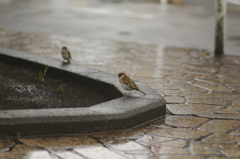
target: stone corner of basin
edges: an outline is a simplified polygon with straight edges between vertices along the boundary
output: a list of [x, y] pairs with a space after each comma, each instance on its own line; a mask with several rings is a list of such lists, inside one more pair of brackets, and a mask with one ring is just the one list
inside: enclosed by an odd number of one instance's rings
[[[144, 96], [141, 92], [135, 91], [129, 96], [122, 95], [115, 99], [102, 103], [88, 107], [74, 108], [61, 108], [39, 109], [4, 110], [0, 112], [0, 132], [12, 133], [18, 132], [24, 135], [31, 135], [63, 133], [69, 133], [88, 132], [112, 130], [134, 127], [141, 124], [163, 116], [166, 114], [166, 103], [165, 99], [149, 86], [140, 82], [136, 82], [140, 89], [146, 93]], [[122, 94], [126, 93], [119, 83], [117, 75], [115, 75], [105, 72], [79, 66], [74, 64], [70, 64], [66, 66], [63, 66], [60, 60], [48, 58], [19, 51], [17, 51], [0, 47], [0, 55], [9, 56], [16, 59], [20, 59], [43, 65], [47, 65], [62, 71], [74, 73], [80, 76], [83, 76], [104, 83], [104, 86], [109, 85], [114, 86], [116, 91], [118, 91]]]

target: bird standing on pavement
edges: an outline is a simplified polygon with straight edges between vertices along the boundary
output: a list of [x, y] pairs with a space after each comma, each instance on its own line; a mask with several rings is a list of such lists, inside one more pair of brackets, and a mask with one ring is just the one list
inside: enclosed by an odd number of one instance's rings
[[131, 90], [135, 90], [139, 91], [145, 95], [147, 94], [145, 93], [141, 90], [139, 88], [135, 83], [135, 82], [130, 79], [125, 73], [120, 73], [118, 74], [119, 80], [119, 81], [121, 85], [124, 89], [128, 91], [128, 93], [124, 95], [129, 95]]
[[65, 47], [62, 47], [61, 54], [63, 58], [63, 59], [68, 61], [69, 64], [70, 62], [70, 58], [72, 60], [70, 52], [67, 48], [68, 47], [63, 46]]

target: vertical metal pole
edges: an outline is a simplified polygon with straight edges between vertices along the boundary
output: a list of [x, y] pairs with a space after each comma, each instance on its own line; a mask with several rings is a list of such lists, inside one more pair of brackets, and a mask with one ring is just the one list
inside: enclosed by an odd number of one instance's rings
[[224, 54], [224, 50], [225, 28], [226, 12], [227, 8], [226, 0], [215, 0], [216, 11], [215, 16], [216, 20], [215, 31], [215, 45], [214, 52], [215, 56], [220, 56]]

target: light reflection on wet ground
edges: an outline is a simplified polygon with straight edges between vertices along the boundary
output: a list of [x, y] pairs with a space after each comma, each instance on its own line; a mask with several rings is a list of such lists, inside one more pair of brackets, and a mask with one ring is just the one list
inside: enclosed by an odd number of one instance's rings
[[15, 140], [3, 138], [0, 139], [0, 159], [15, 158], [26, 158], [31, 159], [42, 158], [51, 159], [58, 158], [62, 159], [83, 158], [128, 158], [132, 159], [153, 158], [199, 158], [240, 157], [239, 151], [240, 139], [240, 102], [239, 98], [240, 94], [239, 76], [240, 64], [240, 57], [234, 56], [226, 56], [219, 59], [215, 59], [204, 51], [184, 48], [169, 47], [161, 45], [154, 45], [102, 39], [82, 38], [72, 36], [52, 34], [28, 33], [1, 30], [0, 35], [0, 46], [58, 59], [62, 62], [60, 52], [61, 46], [67, 46], [72, 53], [73, 63], [116, 74], [120, 71], [125, 71], [135, 79], [146, 83], [161, 94], [164, 94], [167, 101], [167, 107], [169, 112], [165, 119], [161, 119], [138, 128], [117, 132], [80, 135], [22, 138]]

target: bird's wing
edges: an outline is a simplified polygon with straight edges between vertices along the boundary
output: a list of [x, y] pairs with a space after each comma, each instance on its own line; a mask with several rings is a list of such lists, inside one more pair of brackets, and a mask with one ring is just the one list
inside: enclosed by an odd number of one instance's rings
[[71, 54], [70, 51], [68, 51], [70, 59], [72, 60]]
[[135, 82], [130, 79], [128, 81], [127, 79], [123, 79], [122, 82], [129, 87], [133, 89], [138, 89], [137, 85], [134, 83]]

